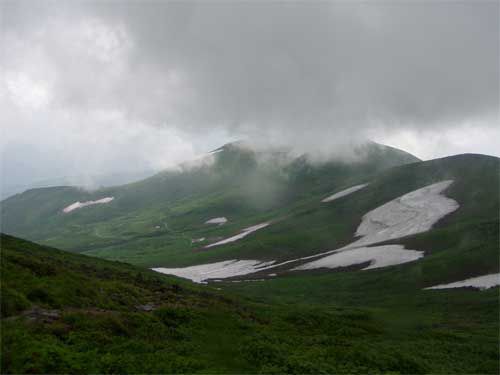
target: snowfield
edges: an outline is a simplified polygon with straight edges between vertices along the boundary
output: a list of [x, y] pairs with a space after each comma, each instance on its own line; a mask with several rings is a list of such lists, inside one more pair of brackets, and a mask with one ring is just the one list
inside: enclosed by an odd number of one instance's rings
[[440, 194], [453, 183], [453, 180], [447, 180], [427, 186], [406, 194], [379, 207], [365, 214], [356, 232], [356, 236], [362, 236], [362, 238], [347, 246], [350, 247], [357, 247], [403, 237], [427, 231], [438, 221], [446, 215], [458, 209], [460, 205], [454, 200], [446, 197]]
[[115, 198], [113, 197], [106, 197], [101, 199], [93, 201], [80, 202], [78, 201], [64, 208], [63, 211], [64, 213], [68, 213], [77, 209], [88, 206], [99, 204], [103, 204], [111, 202]]
[[[320, 256], [331, 255], [292, 269], [334, 268], [363, 263], [367, 261], [374, 261], [371, 265], [365, 269], [384, 267], [385, 262], [396, 262], [399, 256], [402, 264], [423, 257], [423, 252], [405, 249], [400, 245], [381, 246], [368, 248], [365, 246], [427, 231], [440, 219], [446, 215], [456, 210], [459, 206], [457, 202], [440, 194], [454, 181], [447, 180], [415, 190], [389, 202], [365, 214], [356, 232], [357, 236], [363, 237], [339, 249], [329, 251], [311, 256], [300, 258], [293, 261], [315, 258]], [[368, 258], [367, 249], [371, 251], [376, 248], [374, 255], [381, 251], [389, 251], [385, 258], [380, 253], [378, 258]], [[358, 262], [344, 265], [349, 259], [365, 259]], [[361, 252], [354, 252], [353, 249], [361, 249]], [[326, 265], [318, 266], [322, 264], [331, 264], [332, 268]], [[399, 246], [398, 252], [393, 246]]]
[[238, 234], [236, 235], [222, 240], [205, 246], [205, 248], [208, 248], [221, 245], [239, 240], [256, 231], [263, 228], [267, 227], [270, 223], [262, 223], [244, 229]]
[[[452, 184], [454, 180], [445, 180], [413, 191], [391, 201], [365, 214], [355, 234], [362, 237], [341, 248], [278, 263], [274, 261], [262, 262], [255, 260], [233, 260], [197, 266], [176, 269], [156, 268], [152, 270], [188, 278], [194, 281], [199, 282], [214, 278], [223, 278], [248, 274], [306, 260], [311, 261], [290, 270], [305, 270], [321, 268], [334, 268], [343, 267], [370, 262], [363, 270], [375, 269], [414, 261], [423, 257], [424, 252], [415, 250], [406, 249], [401, 245], [387, 245], [367, 247], [381, 242], [427, 231], [439, 220], [446, 215], [458, 209], [458, 203], [452, 199], [445, 197], [441, 193]], [[267, 227], [270, 223], [261, 223], [242, 230], [239, 234], [205, 246], [207, 248], [224, 244], [238, 240], [261, 228]]]
[[336, 193], [322, 200], [322, 202], [330, 202], [337, 199], [353, 193], [367, 186], [369, 184], [361, 184], [359, 185], [353, 186], [351, 187]]
[[191, 280], [197, 283], [202, 283], [209, 279], [221, 279], [254, 273], [273, 263], [273, 261], [269, 262], [263, 262], [256, 260], [230, 260], [182, 268], [152, 268], [153, 271], [173, 275]]
[[218, 218], [213, 218], [206, 221], [205, 224], [217, 224], [222, 225], [226, 223], [228, 221], [226, 217], [216, 217]]
[[447, 284], [442, 284], [430, 287], [423, 289], [445, 289], [452, 288], [473, 287], [482, 290], [494, 287], [500, 285], [500, 272], [495, 274], [490, 274], [482, 276], [470, 278], [462, 281], [454, 282]]
[[302, 265], [291, 270], [308, 270], [322, 268], [332, 268], [345, 267], [370, 262], [368, 266], [362, 269], [365, 270], [379, 268], [406, 263], [416, 260], [423, 257], [423, 251], [407, 250], [401, 245], [384, 245], [386, 246], [362, 247], [336, 253]]

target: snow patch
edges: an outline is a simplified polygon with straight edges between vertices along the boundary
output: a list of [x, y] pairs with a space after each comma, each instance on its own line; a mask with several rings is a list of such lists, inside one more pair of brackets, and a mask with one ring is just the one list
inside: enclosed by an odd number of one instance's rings
[[262, 268], [274, 263], [274, 261], [267, 262], [263, 262], [256, 260], [230, 260], [181, 268], [152, 268], [152, 270], [160, 273], [173, 275], [191, 280], [197, 283], [202, 283], [209, 279], [222, 279], [237, 276], [249, 274], [259, 271]]
[[353, 193], [367, 186], [369, 184], [361, 184], [359, 185], [353, 186], [351, 187], [336, 193], [322, 200], [322, 202], [330, 202], [337, 199]]
[[462, 281], [453, 282], [448, 284], [442, 284], [430, 287], [424, 288], [425, 289], [445, 289], [452, 288], [473, 287], [482, 290], [494, 287], [500, 285], [500, 272], [495, 274], [490, 274], [477, 277], [470, 278]]
[[222, 225], [226, 223], [228, 221], [226, 217], [216, 217], [218, 218], [213, 218], [206, 221], [205, 224], [217, 224]]
[[332, 268], [345, 267], [370, 262], [368, 266], [362, 269], [365, 270], [379, 268], [411, 262], [423, 257], [423, 251], [407, 250], [401, 245], [384, 245], [386, 246], [362, 247], [336, 253], [305, 264], [292, 269], [295, 270], [308, 270], [322, 268]]
[[[381, 246], [368, 248], [366, 246], [427, 231], [441, 218], [454, 211], [459, 207], [458, 203], [452, 199], [446, 197], [440, 194], [452, 184], [454, 180], [445, 180], [413, 191], [389, 202], [365, 214], [356, 232], [357, 236], [363, 237], [339, 249], [329, 251], [311, 256], [300, 258], [293, 261], [303, 260], [333, 254], [324, 258], [296, 267], [297, 270], [319, 268], [323, 267], [333, 268], [362, 263], [368, 261], [375, 261], [370, 266], [364, 269], [384, 267], [386, 262], [396, 262], [399, 256], [401, 261], [393, 264], [404, 263], [418, 259], [424, 254], [414, 250], [406, 250], [400, 245]], [[371, 256], [376, 255], [377, 258], [367, 258], [366, 249], [372, 250], [378, 248]], [[366, 259], [356, 263], [344, 264], [354, 259]], [[380, 251], [389, 251], [385, 259], [382, 254], [376, 254]], [[399, 252], [390, 246], [400, 246]], [[353, 251], [353, 249], [360, 249], [360, 251]], [[329, 263], [335, 267], [328, 267]], [[292, 262], [288, 261], [281, 264]]]
[[459, 208], [459, 204], [454, 200], [446, 197], [440, 194], [453, 183], [453, 180], [446, 180], [419, 189], [406, 194], [383, 205], [365, 214], [356, 232], [356, 236], [363, 236], [362, 238], [347, 246], [350, 247], [357, 247], [424, 232], [430, 230], [432, 226], [443, 217]]
[[[262, 262], [255, 260], [232, 260], [183, 268], [153, 268], [154, 271], [185, 277], [197, 282], [204, 282], [205, 280], [238, 276], [275, 268], [302, 260], [317, 259], [292, 269], [293, 270], [302, 270], [320, 268], [336, 268], [371, 262], [364, 270], [378, 268], [410, 262], [419, 259], [423, 256], [423, 251], [407, 250], [401, 245], [387, 245], [368, 247], [368, 245], [427, 231], [440, 219], [446, 215], [456, 210], [459, 206], [457, 202], [440, 194], [454, 181], [448, 180], [427, 186], [404, 195], [381, 206], [365, 214], [356, 232], [361, 238], [342, 248], [278, 263], [274, 261]], [[242, 238], [253, 232], [269, 225], [269, 223], [262, 223], [242, 230], [239, 234], [206, 246], [206, 248], [232, 242]]]
[[84, 207], [92, 205], [109, 203], [110, 202], [115, 199], [113, 198], [115, 197], [106, 197], [101, 199], [93, 201], [80, 202], [78, 201], [64, 208], [63, 211], [64, 213], [68, 213], [74, 210]]
[[266, 222], [267, 223], [263, 223], [259, 224], [243, 229], [239, 234], [205, 246], [205, 248], [209, 248], [215, 246], [221, 245], [239, 240], [260, 229], [267, 227], [270, 224]]

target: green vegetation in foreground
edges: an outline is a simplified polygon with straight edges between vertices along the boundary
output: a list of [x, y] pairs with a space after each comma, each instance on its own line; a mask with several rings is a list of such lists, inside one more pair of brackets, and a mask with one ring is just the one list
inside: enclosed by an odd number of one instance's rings
[[[376, 307], [370, 302], [368, 307], [347, 307], [341, 298], [322, 299], [307, 307], [308, 298], [301, 299], [299, 292], [291, 304], [248, 301], [207, 286], [199, 286], [128, 265], [64, 252], [8, 236], [1, 235], [2, 347], [2, 373], [389, 373], [393, 374], [440, 373], [498, 373], [498, 289], [481, 292], [462, 290], [412, 295], [398, 302], [400, 307], [385, 302]], [[274, 280], [270, 290], [276, 290], [277, 283], [291, 283], [286, 289], [289, 297], [300, 283], [301, 276], [279, 280]], [[339, 286], [330, 283], [330, 289], [335, 290]], [[376, 299], [372, 288], [371, 300]]]

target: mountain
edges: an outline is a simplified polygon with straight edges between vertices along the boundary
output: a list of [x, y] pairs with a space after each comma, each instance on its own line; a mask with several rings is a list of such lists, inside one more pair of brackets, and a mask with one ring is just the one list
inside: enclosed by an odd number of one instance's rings
[[71, 187], [33, 189], [1, 201], [2, 231], [38, 242], [37, 244], [2, 234], [2, 372], [7, 373], [89, 373], [499, 373], [498, 348], [499, 226], [499, 158], [469, 153], [423, 162], [397, 149], [371, 143], [354, 149], [350, 156], [336, 161], [316, 161], [306, 155], [294, 156], [287, 150], [257, 150], [238, 143], [225, 145], [205, 157], [135, 183], [88, 192]]
[[29, 183], [23, 183], [13, 184], [3, 180], [0, 184], [0, 199], [3, 200], [15, 195], [31, 189], [38, 188], [51, 187], [65, 185], [78, 186], [105, 187], [120, 185], [133, 182], [138, 181], [155, 174], [155, 171], [149, 170], [150, 171], [130, 172], [126, 172], [86, 176], [84, 175], [80, 175], [46, 179], [33, 181]]
[[[285, 299], [295, 295], [293, 304], [280, 302], [280, 295], [275, 295], [272, 303], [238, 297], [233, 289], [199, 285], [122, 263], [108, 261], [58, 250], [2, 234], [0, 238], [1, 255], [1, 363], [2, 373], [350, 373], [498, 373], [498, 290], [490, 289], [479, 293], [470, 290], [412, 291], [394, 302], [376, 277], [355, 286], [366, 291], [367, 303], [357, 298], [361, 290], [347, 304], [338, 298], [350, 283], [355, 284], [354, 277], [338, 280], [321, 279], [314, 289], [320, 292], [313, 296], [301, 295], [312, 283], [302, 278], [282, 278], [281, 282], [290, 283]], [[279, 286], [273, 284], [266, 299]], [[406, 290], [409, 283], [400, 278]], [[378, 286], [378, 295], [372, 292]]]
[[[345, 161], [311, 162], [307, 156], [292, 157], [284, 150], [256, 151], [239, 143], [226, 145], [199, 160], [180, 166], [178, 170], [162, 172], [152, 177], [135, 183], [88, 192], [74, 187], [57, 187], [33, 189], [1, 201], [2, 228], [4, 232], [67, 250], [81, 252], [118, 246], [121, 249], [145, 243], [154, 250], [160, 242], [163, 251], [191, 250], [191, 239], [212, 235], [216, 237], [234, 230], [240, 225], [251, 224], [268, 216], [285, 214], [300, 202], [357, 182], [367, 180], [378, 172], [391, 167], [418, 161], [415, 157], [400, 150], [372, 143], [360, 147]], [[104, 198], [114, 198], [110, 202], [76, 209], [66, 213], [62, 210], [76, 202], [94, 202]], [[210, 229], [204, 223], [207, 219], [223, 216], [229, 218], [229, 225]], [[150, 265], [166, 265], [162, 258], [160, 263]]]

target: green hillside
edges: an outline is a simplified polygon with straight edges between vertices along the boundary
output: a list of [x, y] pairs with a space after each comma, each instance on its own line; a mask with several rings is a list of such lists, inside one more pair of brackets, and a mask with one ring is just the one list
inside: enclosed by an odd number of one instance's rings
[[[190, 261], [181, 259], [181, 254], [190, 254], [197, 246], [192, 246], [191, 239], [200, 237], [215, 238], [236, 232], [259, 221], [284, 217], [303, 203], [360, 181], [367, 181], [378, 172], [394, 166], [419, 161], [415, 157], [402, 151], [373, 143], [355, 149], [349, 161], [323, 162], [312, 162], [305, 156], [294, 158], [284, 151], [254, 151], [236, 144], [228, 144], [203, 160], [182, 166], [178, 171], [164, 172], [140, 182], [91, 192], [87, 192], [71, 187], [35, 189], [19, 194], [1, 202], [2, 230], [7, 233], [67, 250], [114, 258], [136, 264], [152, 266], [165, 265], [173, 261], [185, 263]], [[83, 202], [100, 199], [104, 197], [115, 197], [110, 203], [81, 208], [68, 213], [62, 212], [64, 208], [77, 201]], [[212, 226], [204, 224], [207, 219], [224, 216], [230, 220], [225, 226]]]
[[[373, 144], [357, 150], [357, 161], [312, 163], [306, 156], [292, 159], [284, 151], [258, 152], [230, 143], [203, 160], [173, 172], [165, 172], [136, 183], [92, 192], [66, 187], [31, 190], [2, 201], [2, 230], [37, 241], [43, 246], [7, 235], [1, 235], [2, 353], [2, 373], [403, 373], [480, 373], [495, 374], [499, 372], [498, 341], [499, 287], [482, 290], [471, 288], [426, 290], [431, 286], [499, 272], [499, 158], [469, 154], [421, 162], [401, 151]], [[408, 263], [361, 271], [362, 264], [337, 269], [291, 270], [307, 260], [299, 260], [276, 268], [201, 285], [146, 269], [152, 267], [182, 267], [229, 260], [287, 261], [339, 248], [352, 242], [364, 215], [392, 200], [426, 186], [453, 179], [441, 196], [454, 201], [459, 207], [436, 222], [430, 230], [385, 242], [424, 252], [422, 258]], [[243, 229], [266, 221], [269, 225], [242, 239], [209, 248], [203, 246], [237, 234]], [[332, 202], [321, 202], [325, 197], [361, 183], [367, 186]], [[113, 196], [112, 201], [63, 212], [64, 208], [75, 202], [92, 201]], [[227, 216], [228, 222], [223, 225], [204, 224], [207, 219]], [[61, 247], [72, 252], [57, 250], [46, 245]]]
[[[213, 200], [209, 197], [194, 199], [173, 203], [174, 207], [184, 206], [183, 211], [169, 219], [169, 226], [162, 234], [138, 236], [121, 243], [85, 250], [85, 254], [151, 267], [165, 266], [174, 267], [213, 262], [231, 259], [250, 259], [283, 261], [313, 254], [340, 247], [352, 241], [356, 229], [365, 213], [404, 194], [432, 183], [450, 179], [455, 180], [445, 194], [459, 203], [459, 209], [438, 222], [435, 228], [459, 228], [474, 227], [477, 223], [489, 222], [498, 220], [499, 205], [498, 194], [498, 159], [479, 155], [462, 155], [425, 162], [420, 162], [393, 168], [371, 176], [363, 175], [336, 189], [327, 190], [326, 185], [334, 185], [336, 180], [324, 185], [318, 192], [312, 190], [300, 198], [291, 200], [289, 204], [262, 212], [249, 212], [239, 215], [230, 215], [222, 209], [211, 210]], [[236, 234], [243, 228], [262, 222], [271, 222], [270, 226], [242, 240], [207, 249], [202, 248], [209, 242]], [[351, 185], [369, 181], [368, 186], [361, 191], [327, 204], [320, 202], [326, 195]], [[207, 218], [227, 215], [230, 221], [222, 226], [211, 226], [203, 223]], [[497, 269], [497, 256], [494, 250], [482, 261]], [[112, 230], [122, 228], [115, 220], [102, 223]], [[192, 239], [207, 237], [207, 241], [200, 243], [192, 243]], [[470, 238], [468, 231], [461, 230], [460, 234]], [[222, 195], [220, 202], [225, 204], [227, 196]], [[73, 238], [68, 234], [68, 241]], [[432, 251], [432, 246], [427, 246]]]
[[[346, 302], [336, 298], [320, 300], [302, 295], [302, 302], [289, 304], [279, 303], [256, 302], [207, 286], [200, 286], [132, 266], [69, 253], [1, 234], [1, 284], [2, 302], [1, 359], [2, 373], [357, 373], [498, 373], [498, 288], [481, 292], [469, 290], [431, 291], [426, 295], [409, 294], [396, 306], [382, 299], [376, 308], [370, 300], [365, 308], [359, 301]], [[331, 285], [330, 290], [342, 289], [342, 285]], [[298, 297], [308, 285], [295, 292]], [[374, 299], [373, 288], [367, 295]]]

